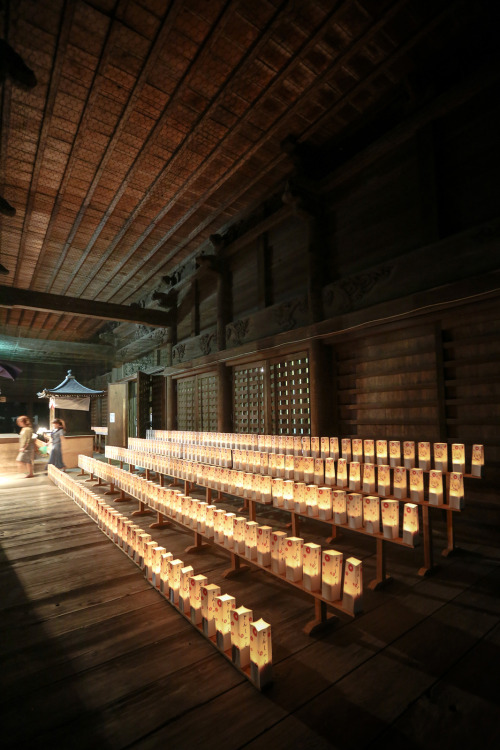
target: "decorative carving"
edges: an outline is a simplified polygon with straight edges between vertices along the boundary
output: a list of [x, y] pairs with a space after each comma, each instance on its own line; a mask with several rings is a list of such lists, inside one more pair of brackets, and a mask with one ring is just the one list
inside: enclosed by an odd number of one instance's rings
[[184, 358], [186, 349], [186, 344], [182, 343], [174, 347], [172, 351], [173, 362], [182, 362]]
[[245, 318], [230, 324], [226, 327], [226, 344], [239, 345], [243, 343], [248, 333], [250, 325], [250, 321], [249, 318]]
[[327, 307], [334, 308], [334, 312], [339, 313], [347, 312], [357, 307], [360, 301], [369, 294], [372, 290], [380, 281], [389, 277], [393, 269], [393, 265], [386, 265], [372, 271], [347, 278], [336, 283], [325, 292], [325, 302]]
[[304, 297], [299, 299], [284, 303], [273, 310], [274, 318], [277, 325], [281, 331], [286, 331], [297, 327], [296, 313], [303, 313], [306, 309], [306, 305]]
[[204, 334], [200, 336], [199, 343], [199, 348], [203, 355], [207, 355], [211, 353], [212, 349], [212, 342], [215, 338], [215, 333], [209, 334]]

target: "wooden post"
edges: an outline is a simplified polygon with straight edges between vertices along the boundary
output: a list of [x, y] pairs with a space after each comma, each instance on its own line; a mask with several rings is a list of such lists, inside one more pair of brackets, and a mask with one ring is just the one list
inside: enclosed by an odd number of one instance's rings
[[218, 404], [218, 412], [217, 427], [218, 431], [224, 433], [231, 432], [232, 428], [232, 368], [227, 366], [223, 363], [217, 363], [217, 370]]
[[239, 556], [233, 552], [231, 552], [231, 567], [229, 568], [223, 573], [223, 577], [230, 579], [236, 577], [249, 569], [249, 565], [242, 565]]
[[167, 413], [166, 418], [167, 430], [175, 430], [177, 427], [177, 411], [176, 388], [176, 383], [172, 376], [167, 376], [166, 380], [167, 380], [166, 386], [167, 396], [166, 400], [167, 402]]
[[376, 538], [376, 578], [369, 583], [369, 588], [372, 590], [378, 590], [391, 580], [391, 577], [386, 574], [385, 551], [384, 538]]
[[422, 506], [423, 534], [424, 565], [418, 572], [420, 576], [428, 575], [434, 569], [433, 560], [432, 537], [432, 529], [431, 518], [428, 505]]
[[332, 406], [331, 394], [332, 390], [331, 353], [329, 347], [316, 340], [312, 340], [309, 345], [309, 363], [310, 397], [311, 435], [319, 436], [332, 434], [330, 430]]
[[338, 623], [338, 618], [333, 614], [328, 612], [326, 603], [322, 600], [316, 597], [314, 601], [315, 609], [315, 616], [313, 620], [307, 623], [303, 629], [303, 632], [307, 635], [313, 636], [325, 631]]

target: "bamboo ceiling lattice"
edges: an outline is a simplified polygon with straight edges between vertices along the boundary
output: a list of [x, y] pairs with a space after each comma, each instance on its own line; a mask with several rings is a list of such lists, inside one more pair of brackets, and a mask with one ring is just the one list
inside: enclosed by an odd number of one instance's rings
[[[129, 306], [157, 287], [159, 278], [202, 247], [207, 239], [285, 182], [293, 167], [281, 144], [290, 135], [319, 149], [344, 137], [395, 101], [430, 50], [440, 50], [468, 25], [467, 4], [450, 0], [423, 3], [412, 0], [283, 0], [5, 0], [0, 13], [1, 35], [36, 74], [37, 86], [29, 89], [7, 73], [1, 86], [2, 112], [0, 139], [0, 193], [16, 210], [15, 216], [0, 216], [0, 262], [9, 272], [0, 283], [22, 290]], [[31, 352], [36, 352], [36, 341], [59, 341], [89, 342], [103, 325], [102, 320], [49, 310], [43, 311], [0, 306], [0, 334], [31, 339]]]

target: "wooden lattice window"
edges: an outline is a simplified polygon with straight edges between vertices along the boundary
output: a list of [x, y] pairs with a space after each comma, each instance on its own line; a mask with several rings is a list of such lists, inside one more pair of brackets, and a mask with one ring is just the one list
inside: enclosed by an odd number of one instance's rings
[[177, 426], [179, 430], [187, 430], [191, 431], [196, 430], [196, 405], [195, 401], [196, 391], [196, 377], [178, 379], [177, 384]]
[[310, 401], [309, 364], [308, 355], [293, 355], [280, 362], [271, 362], [269, 366], [272, 434], [278, 434], [293, 435], [310, 434]]
[[217, 376], [212, 374], [198, 376], [198, 418], [197, 431], [212, 432], [217, 431], [218, 425], [218, 389]]
[[255, 366], [235, 368], [233, 383], [233, 430], [238, 433], [265, 433], [265, 412], [264, 367], [260, 365]]

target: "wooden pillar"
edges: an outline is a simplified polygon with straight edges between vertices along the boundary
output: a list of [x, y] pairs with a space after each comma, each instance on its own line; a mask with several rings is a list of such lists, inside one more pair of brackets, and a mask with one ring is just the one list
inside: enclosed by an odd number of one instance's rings
[[223, 363], [217, 363], [217, 370], [218, 398], [218, 413], [217, 428], [219, 432], [227, 433], [232, 431], [232, 368], [227, 366]]
[[226, 349], [226, 327], [231, 319], [231, 282], [229, 270], [223, 266], [217, 274], [217, 350], [222, 351]]
[[318, 340], [311, 340], [309, 347], [309, 363], [310, 397], [311, 435], [315, 436], [330, 435], [332, 421], [332, 371], [331, 364], [332, 358], [330, 348]]
[[166, 430], [173, 430], [177, 429], [177, 404], [176, 383], [172, 376], [166, 376], [166, 401], [167, 405], [166, 424]]

